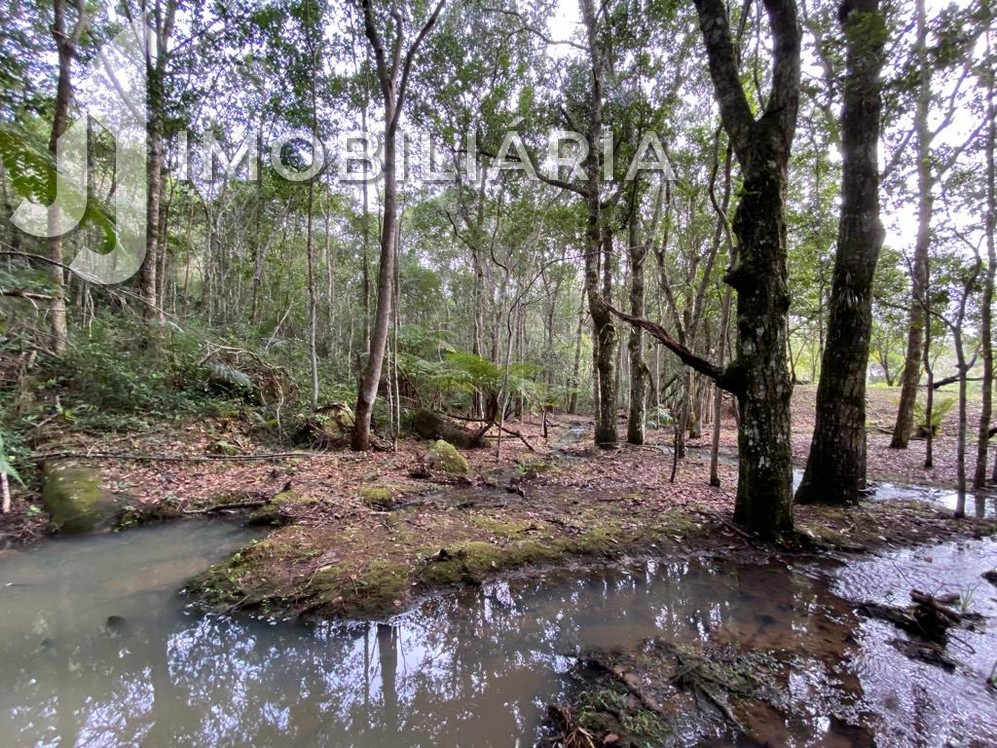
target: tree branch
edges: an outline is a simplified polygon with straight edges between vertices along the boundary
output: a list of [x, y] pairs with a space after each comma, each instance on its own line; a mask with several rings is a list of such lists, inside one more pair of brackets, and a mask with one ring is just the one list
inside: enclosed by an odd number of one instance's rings
[[674, 339], [659, 325], [651, 321], [628, 314], [617, 309], [600, 298], [599, 302], [613, 315], [633, 326], [643, 329], [663, 344], [666, 348], [674, 353], [686, 365], [711, 379], [721, 388], [736, 395], [740, 394], [742, 387], [732, 373], [730, 369], [721, 367], [695, 354], [685, 346]]
[[400, 115], [401, 107], [404, 98], [413, 61], [423, 42], [435, 25], [447, 0], [439, 0], [428, 19], [423, 26], [407, 52], [402, 67], [397, 99], [398, 107], [394, 114], [393, 127], [397, 126], [397, 122]]
[[[713, 82], [722, 120], [741, 163], [746, 163], [751, 131], [754, 122], [750, 107], [741, 85], [736, 56], [731, 36], [727, 10], [722, 0], [694, 0], [707, 53], [711, 78]], [[767, 5], [775, 1], [768, 0]]]

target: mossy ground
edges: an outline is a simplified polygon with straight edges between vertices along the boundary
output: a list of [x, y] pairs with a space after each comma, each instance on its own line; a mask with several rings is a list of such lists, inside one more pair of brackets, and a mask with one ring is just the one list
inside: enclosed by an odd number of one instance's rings
[[689, 537], [700, 531], [687, 515], [677, 510], [663, 512], [652, 518], [635, 518], [614, 502], [600, 502], [594, 507], [574, 507], [567, 523], [548, 503], [540, 513], [532, 506], [468, 508], [419, 503], [393, 512], [372, 512], [364, 520], [341, 526], [294, 524], [276, 530], [192, 582], [191, 590], [213, 607], [242, 609], [270, 615], [330, 614], [379, 617], [407, 606], [416, 596], [443, 587], [467, 583], [476, 584], [499, 573], [537, 566], [562, 565], [578, 559], [613, 559], [629, 554], [647, 553], [673, 537]]

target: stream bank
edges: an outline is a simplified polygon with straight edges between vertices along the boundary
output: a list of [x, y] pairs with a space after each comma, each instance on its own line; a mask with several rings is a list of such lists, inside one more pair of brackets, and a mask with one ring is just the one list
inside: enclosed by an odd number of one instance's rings
[[[411, 609], [378, 621], [261, 619], [194, 613], [176, 590], [182, 579], [248, 540], [244, 529], [222, 523], [201, 521], [142, 528], [119, 534], [46, 541], [0, 561], [0, 591], [9, 614], [1, 621], [0, 745], [120, 744], [396, 746], [526, 747], [551, 735], [544, 725], [550, 704], [570, 705], [569, 712], [626, 706], [635, 691], [591, 693], [582, 704], [576, 672], [597, 652], [610, 657], [654, 704], [665, 705], [673, 680], [645, 678], [655, 663], [681, 664], [686, 679], [713, 692], [694, 693], [656, 735], [634, 743], [643, 746], [756, 744], [730, 734], [713, 703], [730, 697], [715, 682], [764, 691], [753, 712], [731, 700], [729, 708], [757, 740], [771, 740], [773, 745], [859, 745], [870, 736], [880, 745], [992, 744], [997, 732], [980, 674], [991, 657], [997, 658], [993, 629], [969, 633], [953, 654], [960, 664], [952, 673], [924, 670], [932, 666], [906, 660], [889, 642], [901, 635], [857, 614], [855, 599], [898, 601], [910, 582], [932, 590], [945, 578], [953, 589], [966, 585], [996, 554], [993, 540], [954, 542], [833, 563], [810, 556], [754, 562], [689, 554], [592, 570], [554, 571], [497, 579], [420, 599]], [[967, 604], [997, 622], [993, 588], [983, 581]], [[638, 710], [630, 728], [658, 729]]]

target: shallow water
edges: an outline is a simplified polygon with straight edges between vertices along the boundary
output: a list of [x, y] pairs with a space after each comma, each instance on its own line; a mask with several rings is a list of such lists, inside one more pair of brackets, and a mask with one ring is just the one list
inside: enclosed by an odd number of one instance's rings
[[[4, 611], [0, 625], [0, 745], [117, 745], [444, 746], [532, 746], [546, 704], [565, 696], [575, 655], [595, 647], [632, 649], [653, 635], [675, 642], [734, 641], [779, 651], [799, 665], [790, 683], [798, 717], [771, 727], [783, 745], [852, 745], [832, 713], [863, 686], [867, 702], [850, 708], [852, 718], [869, 707], [890, 717], [879, 728], [888, 745], [917, 745], [903, 733], [914, 713], [939, 725], [926, 745], [938, 745], [971, 726], [964, 717], [982, 705], [983, 692], [962, 682], [978, 675], [995, 643], [973, 639], [975, 654], [968, 671], [943, 682], [907, 663], [894, 663], [874, 623], [858, 621], [847, 603], [830, 593], [827, 572], [812, 567], [750, 566], [696, 559], [641, 564], [625, 570], [503, 581], [430, 600], [383, 626], [376, 623], [277, 624], [218, 616], [188, 615], [175, 590], [188, 578], [248, 539], [244, 530], [208, 522], [175, 524], [90, 539], [45, 542], [30, 550], [0, 559], [0, 590]], [[884, 558], [835, 571], [839, 592], [876, 597], [898, 561]], [[916, 690], [920, 681], [942, 684], [969, 699], [958, 720], [940, 718], [949, 697], [939, 689]], [[710, 727], [693, 721], [680, 725], [676, 745], [691, 745], [711, 737]], [[997, 725], [979, 718], [972, 728], [997, 740]], [[861, 650], [843, 640], [842, 630], [859, 627]], [[980, 566], [994, 546], [975, 546], [967, 551]], [[994, 593], [984, 581], [977, 600]], [[904, 674], [894, 693], [894, 669]]]
[[876, 705], [882, 745], [970, 745], [991, 746], [997, 744], [997, 693], [985, 685], [997, 663], [997, 588], [982, 578], [982, 573], [997, 566], [997, 543], [993, 539], [952, 542], [928, 548], [904, 550], [848, 564], [837, 572], [834, 590], [855, 599], [906, 607], [911, 588], [934, 595], [957, 594], [962, 600], [954, 608], [983, 614], [989, 626], [980, 630], [951, 629], [946, 652], [959, 664], [954, 672], [909, 659], [887, 644], [891, 639], [908, 638], [885, 621], [863, 619], [857, 637], [860, 646], [853, 655], [854, 670], [862, 681], [866, 702]]

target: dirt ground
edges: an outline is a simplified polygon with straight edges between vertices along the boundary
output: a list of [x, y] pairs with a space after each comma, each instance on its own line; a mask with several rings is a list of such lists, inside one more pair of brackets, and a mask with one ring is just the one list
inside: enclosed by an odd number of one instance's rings
[[[650, 430], [648, 444], [603, 451], [591, 447], [591, 418], [559, 415], [545, 440], [539, 421], [514, 424], [526, 439], [503, 436], [500, 457], [493, 438], [484, 449], [464, 451], [471, 470], [459, 477], [424, 471], [428, 442], [403, 438], [396, 452], [293, 454], [267, 459], [218, 458], [217, 445], [221, 440], [248, 456], [268, 454], [273, 447], [256, 441], [248, 424], [224, 419], [192, 423], [180, 432], [161, 431], [106, 437], [55, 433], [37, 448], [37, 455], [74, 453], [100, 472], [105, 487], [130, 507], [123, 525], [190, 515], [254, 512], [253, 520], [274, 526], [271, 533], [196, 581], [193, 589], [212, 607], [250, 610], [261, 614], [380, 615], [409, 605], [416, 596], [443, 586], [476, 582], [495, 573], [526, 567], [599, 561], [680, 551], [762, 553], [731, 523], [736, 480], [734, 423], [723, 424], [719, 488], [708, 486], [708, 450], [692, 449], [671, 483], [671, 432]], [[783, 551], [796, 552], [829, 548], [854, 552], [884, 544], [905, 545], [992, 530], [971, 520], [956, 522], [939, 509], [924, 504], [869, 501], [847, 510], [806, 506], [797, 509], [798, 536], [787, 539]], [[906, 453], [887, 449], [888, 437], [876, 429], [890, 418], [892, 391], [870, 390], [870, 474], [903, 482], [949, 484], [954, 480], [954, 429], [945, 424], [936, 445], [936, 467], [928, 472], [919, 467], [924, 444], [916, 441]], [[0, 544], [30, 539], [45, 531], [45, 519], [25, 492], [17, 493], [13, 512], [0, 522]], [[794, 402], [794, 449], [802, 464], [812, 429], [814, 387], [798, 387]], [[94, 458], [97, 453], [127, 454], [148, 459]], [[708, 435], [689, 446], [708, 446]]]

